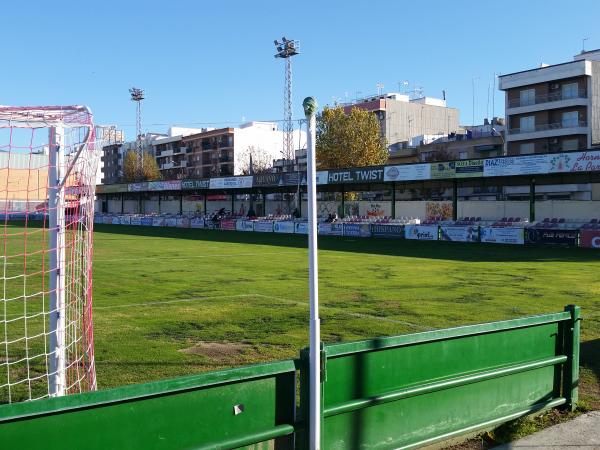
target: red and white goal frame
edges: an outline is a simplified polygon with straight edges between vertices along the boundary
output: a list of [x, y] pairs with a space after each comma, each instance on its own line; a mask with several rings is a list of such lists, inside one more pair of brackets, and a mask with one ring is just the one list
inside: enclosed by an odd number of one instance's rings
[[50, 106], [18, 107], [0, 106], [0, 290], [0, 404], [87, 391], [96, 389], [92, 316], [92, 276], [93, 224], [95, 184], [101, 144], [97, 140], [91, 112], [85, 106]]

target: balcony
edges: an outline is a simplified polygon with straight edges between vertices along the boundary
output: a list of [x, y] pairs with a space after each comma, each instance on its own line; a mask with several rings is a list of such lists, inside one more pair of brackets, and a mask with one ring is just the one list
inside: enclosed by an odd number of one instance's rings
[[172, 156], [173, 154], [173, 150], [163, 150], [161, 151], [156, 153], [156, 157], [163, 157]]
[[563, 95], [562, 91], [555, 92], [542, 95], [536, 95], [533, 101], [528, 100], [523, 102], [521, 98], [514, 99], [509, 101], [509, 108], [514, 108], [524, 106], [530, 106], [535, 104], [539, 104], [558, 101], [575, 99], [582, 98], [587, 98], [587, 91], [584, 89], [580, 89], [577, 93], [569, 95]]
[[536, 127], [526, 129], [514, 128], [508, 130], [507, 142], [508, 141], [543, 138], [562, 136], [573, 134], [587, 134], [588, 130], [586, 121], [566, 121], [555, 123], [534, 125]]
[[586, 106], [588, 101], [587, 98], [587, 91], [581, 88], [578, 92], [565, 94], [561, 91], [536, 96], [532, 99], [526, 99], [516, 98], [508, 101], [507, 110], [508, 114], [517, 114], [529, 112], [540, 111], [550, 109], [577, 106]]
[[185, 154], [190, 153], [190, 148], [188, 147], [182, 147], [174, 149], [172, 154], [176, 155], [179, 154]]

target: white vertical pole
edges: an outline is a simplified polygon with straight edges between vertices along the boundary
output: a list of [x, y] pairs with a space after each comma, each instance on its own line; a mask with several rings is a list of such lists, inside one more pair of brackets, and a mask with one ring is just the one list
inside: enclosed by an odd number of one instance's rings
[[57, 127], [51, 127], [49, 134], [49, 205], [50, 247], [49, 251], [50, 261], [50, 290], [49, 327], [50, 331], [49, 366], [49, 395], [54, 396], [62, 396], [65, 392], [66, 377], [65, 368], [65, 209], [64, 189], [60, 187], [61, 177], [64, 171], [64, 129]]
[[309, 382], [309, 397], [310, 407], [309, 416], [310, 450], [319, 450], [321, 445], [321, 388], [320, 373], [321, 367], [320, 342], [320, 324], [318, 298], [318, 265], [317, 232], [316, 168], [315, 156], [316, 122], [315, 115], [317, 107], [316, 99], [308, 96], [303, 103], [306, 118], [308, 123], [307, 144], [307, 165], [308, 217], [309, 251], [309, 278], [310, 312]]

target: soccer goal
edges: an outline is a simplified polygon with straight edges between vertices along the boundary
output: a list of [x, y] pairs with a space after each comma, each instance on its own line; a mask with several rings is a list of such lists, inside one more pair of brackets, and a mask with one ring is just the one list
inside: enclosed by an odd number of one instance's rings
[[2, 292], [0, 302], [0, 403], [9, 403], [94, 390], [96, 386], [93, 345], [92, 308], [92, 279], [93, 225], [95, 183], [100, 147], [89, 109], [82, 106], [12, 107], [0, 106], [0, 276]]

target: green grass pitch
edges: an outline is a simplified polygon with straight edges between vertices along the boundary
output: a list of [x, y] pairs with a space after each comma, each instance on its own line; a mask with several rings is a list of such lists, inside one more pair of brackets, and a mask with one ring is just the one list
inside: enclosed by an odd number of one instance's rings
[[[103, 388], [264, 361], [294, 357], [308, 342], [307, 236], [203, 230], [98, 225], [95, 232], [94, 285], [94, 316], [98, 384]], [[319, 283], [323, 341], [330, 342], [359, 339], [512, 318], [532, 314], [560, 311], [570, 302], [583, 307], [583, 379], [591, 395], [589, 402], [600, 401], [598, 382], [600, 375], [600, 253], [594, 250], [553, 247], [533, 247], [356, 238], [319, 237]]]

